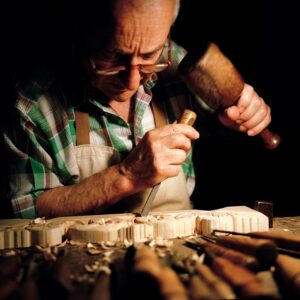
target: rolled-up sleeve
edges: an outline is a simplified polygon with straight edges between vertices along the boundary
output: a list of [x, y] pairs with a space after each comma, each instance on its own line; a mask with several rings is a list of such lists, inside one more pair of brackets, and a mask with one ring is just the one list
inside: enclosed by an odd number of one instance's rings
[[7, 198], [11, 200], [13, 210], [15, 217], [28, 218], [36, 218], [36, 199], [46, 190], [62, 186], [76, 183], [78, 179], [79, 173], [74, 152], [74, 147], [70, 127], [70, 121], [67, 114], [62, 113], [62, 107], [58, 109], [56, 101], [43, 95], [36, 102], [22, 97], [18, 98], [15, 108], [15, 125], [4, 133], [4, 138], [8, 167], [8, 193]]

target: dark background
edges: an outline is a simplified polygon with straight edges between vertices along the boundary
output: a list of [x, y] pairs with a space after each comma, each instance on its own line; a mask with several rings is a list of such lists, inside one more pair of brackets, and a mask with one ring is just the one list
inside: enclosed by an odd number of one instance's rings
[[[299, 26], [296, 6], [297, 1], [248, 0], [240, 1], [228, 0], [224, 1], [216, 0], [203, 1], [199, 0], [182, 0], [181, 12], [172, 30], [172, 38], [188, 50], [193, 50], [208, 40], [216, 42], [222, 50], [232, 61], [243, 76], [246, 82], [254, 86], [256, 90], [272, 108], [272, 119], [271, 130], [280, 134], [283, 142], [278, 149], [271, 151], [265, 150], [259, 138], [250, 138], [245, 135], [228, 131], [214, 121], [203, 118], [196, 123], [203, 137], [196, 143], [194, 157], [196, 165], [197, 186], [192, 198], [196, 208], [212, 209], [230, 205], [247, 205], [252, 207], [255, 200], [273, 201], [274, 205], [274, 215], [279, 216], [300, 215], [299, 203], [299, 158], [296, 143], [300, 127], [298, 123], [299, 100], [299, 57], [300, 49]], [[71, 19], [67, 1], [29, 1], [11, 0], [8, 8], [1, 8], [1, 34], [2, 96], [1, 123], [10, 123], [7, 112], [11, 105], [13, 97], [10, 92], [15, 78], [32, 71], [32, 62], [38, 62], [47, 57], [66, 68], [70, 66], [71, 54], [68, 32]], [[1, 152], [2, 181], [5, 181], [5, 157]]]
[[208, 131], [201, 128], [202, 137], [196, 145], [195, 158], [198, 179], [197, 187], [193, 195], [194, 204], [198, 208], [211, 209], [229, 205], [238, 205], [243, 204], [251, 207], [256, 200], [272, 201], [274, 205], [274, 214], [280, 216], [300, 214], [299, 203], [299, 152], [296, 144], [299, 133], [299, 73], [300, 33], [299, 18], [296, 7], [297, 1], [252, 0], [236, 1], [231, 0], [227, 1], [209, 0], [211, 1], [182, 1], [181, 13], [174, 27], [173, 38], [187, 48], [192, 50], [198, 46], [202, 40], [210, 40], [216, 42], [222, 50], [232, 61], [243, 76], [246, 82], [254, 86], [256, 90], [272, 108], [272, 122], [270, 126], [271, 130], [281, 135], [282, 143], [278, 149], [271, 151], [265, 150], [259, 138], [250, 138], [243, 135], [230, 133], [220, 127], [212, 126], [212, 130]]

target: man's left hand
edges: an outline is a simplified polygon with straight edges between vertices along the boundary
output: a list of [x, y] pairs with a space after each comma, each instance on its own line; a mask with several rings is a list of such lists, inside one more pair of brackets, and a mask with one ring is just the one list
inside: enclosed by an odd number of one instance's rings
[[253, 136], [258, 134], [271, 123], [271, 109], [264, 101], [255, 91], [251, 85], [245, 84], [240, 97], [236, 105], [231, 106], [223, 112], [219, 114], [219, 119], [223, 125], [229, 128], [237, 130], [243, 132], [247, 132], [248, 136]]

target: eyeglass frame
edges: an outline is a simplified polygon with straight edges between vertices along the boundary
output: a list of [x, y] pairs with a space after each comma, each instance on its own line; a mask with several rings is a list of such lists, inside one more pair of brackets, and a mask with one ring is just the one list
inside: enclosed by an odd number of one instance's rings
[[[172, 63], [171, 46], [171, 41], [170, 32], [168, 35], [168, 59], [166, 63], [148, 64], [141, 64], [126, 66], [124, 65], [102, 70], [97, 69], [96, 65], [93, 59], [89, 58], [90, 63], [92, 68], [92, 70], [96, 75], [109, 76], [118, 75], [121, 71], [125, 71], [129, 69], [134, 70], [138, 69], [141, 73], [145, 74], [149, 74], [163, 71], [170, 67]], [[142, 68], [144, 67], [154, 67], [152, 68], [159, 67], [165, 67], [165, 68], [159, 71], [143, 72]], [[161, 56], [164, 50], [163, 48]]]

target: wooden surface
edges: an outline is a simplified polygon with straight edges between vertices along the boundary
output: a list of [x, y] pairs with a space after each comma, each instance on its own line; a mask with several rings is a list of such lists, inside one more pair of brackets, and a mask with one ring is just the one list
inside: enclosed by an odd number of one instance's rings
[[290, 232], [294, 234], [300, 235], [300, 216], [294, 216], [292, 217], [286, 217], [274, 218], [273, 221], [273, 228], [270, 230], [273, 231]]
[[[130, 268], [130, 253], [124, 246], [116, 245], [106, 245], [68, 244], [61, 247], [51, 247], [45, 249], [32, 247], [21, 250], [22, 249], [0, 251], [0, 299], [7, 299], [10, 297], [3, 297], [4, 293], [9, 293], [17, 299], [21, 299], [21, 297], [15, 296], [21, 294], [29, 299], [96, 299], [94, 295], [111, 293], [110, 299], [141, 299], [138, 291], [139, 287], [135, 283], [136, 278], [129, 275]], [[184, 282], [189, 274], [181, 273], [180, 267], [197, 252], [184, 246], [184, 239], [170, 240], [170, 243], [163, 246], [155, 247], [158, 255], [163, 264], [172, 265], [175, 258], [178, 263], [177, 268], [177, 273]], [[286, 232], [292, 234], [300, 235], [300, 217], [286, 217], [284, 218], [274, 218], [272, 231]], [[144, 291], [140, 291], [143, 295], [143, 299], [155, 299], [151, 293], [145, 295]], [[33, 298], [32, 293], [37, 293], [38, 290], [39, 298]], [[108, 279], [110, 280], [111, 288], [105, 285]], [[7, 291], [7, 287], [11, 287], [11, 291]], [[108, 276], [107, 271], [113, 272]], [[24, 289], [27, 285], [31, 288]], [[101, 292], [97, 289], [101, 286]], [[17, 285], [14, 278], [17, 278]], [[4, 270], [11, 270], [8, 272]]]

